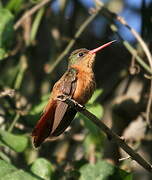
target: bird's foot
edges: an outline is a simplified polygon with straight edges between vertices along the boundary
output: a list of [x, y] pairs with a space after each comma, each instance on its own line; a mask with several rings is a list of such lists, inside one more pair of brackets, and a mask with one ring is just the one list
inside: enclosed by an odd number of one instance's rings
[[83, 111], [85, 108], [86, 107], [80, 104], [76, 101], [70, 97], [66, 95], [61, 95], [57, 97], [57, 100], [59, 100], [63, 102], [65, 102], [73, 108], [77, 109], [79, 111]]

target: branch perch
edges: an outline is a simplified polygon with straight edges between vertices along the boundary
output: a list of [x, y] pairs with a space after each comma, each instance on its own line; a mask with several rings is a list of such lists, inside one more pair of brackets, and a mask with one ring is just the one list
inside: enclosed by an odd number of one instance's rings
[[58, 97], [58, 100], [63, 101], [73, 108], [77, 109], [76, 110], [84, 115], [91, 121], [101, 130], [108, 136], [109, 136], [113, 139], [114, 139], [118, 146], [120, 146], [124, 151], [128, 153], [130, 157], [143, 167], [145, 169], [151, 173], [152, 173], [152, 165], [145, 160], [136, 152], [129, 146], [126, 143], [123, 138], [120, 137], [111, 130], [101, 121], [93, 114], [86, 109], [85, 107], [80, 104], [79, 104], [74, 100], [64, 95], [62, 95]]

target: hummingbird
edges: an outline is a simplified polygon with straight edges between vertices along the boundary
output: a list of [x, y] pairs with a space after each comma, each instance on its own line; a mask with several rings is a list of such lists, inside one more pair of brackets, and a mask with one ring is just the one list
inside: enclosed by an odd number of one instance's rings
[[74, 118], [77, 112], [76, 110], [68, 105], [64, 102], [58, 100], [58, 96], [65, 95], [73, 99], [81, 105], [85, 105], [92, 95], [95, 89], [96, 85], [93, 69], [96, 53], [106, 47], [112, 44], [115, 40], [107, 43], [97, 48], [90, 50], [84, 48], [78, 49], [72, 52], [68, 59], [68, 68], [61, 78], [56, 82], [54, 86], [50, 97], [48, 103], [44, 109], [43, 113], [32, 132], [33, 142], [35, 147], [40, 146], [43, 141], [48, 137], [53, 139], [63, 133], [70, 124]]

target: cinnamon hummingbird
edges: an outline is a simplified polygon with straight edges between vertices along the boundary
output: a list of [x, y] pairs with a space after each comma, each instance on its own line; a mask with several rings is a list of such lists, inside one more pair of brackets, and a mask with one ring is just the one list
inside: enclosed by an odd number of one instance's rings
[[99, 47], [92, 50], [88, 50], [84, 48], [73, 51], [70, 56], [68, 60], [68, 69], [63, 75], [55, 84], [52, 90], [51, 96], [48, 103], [44, 109], [43, 114], [40, 119], [37, 123], [32, 133], [32, 136], [34, 140], [33, 142], [35, 147], [36, 147], [40, 146], [43, 141], [48, 137], [53, 138], [58, 136], [66, 130], [66, 129], [74, 118], [76, 114], [76, 110], [68, 105], [64, 102], [58, 100], [57, 98], [61, 95], [66, 95], [71, 98], [78, 102], [78, 103], [83, 105], [89, 100], [93, 93], [96, 85], [94, 76], [93, 67], [95, 59], [96, 53], [106, 47], [112, 44], [115, 41], [111, 41]]

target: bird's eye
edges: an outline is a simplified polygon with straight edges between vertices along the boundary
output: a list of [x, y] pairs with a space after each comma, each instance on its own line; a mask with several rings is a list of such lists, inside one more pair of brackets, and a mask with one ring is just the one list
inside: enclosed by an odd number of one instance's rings
[[77, 55], [80, 57], [81, 57], [85, 54], [81, 52]]

